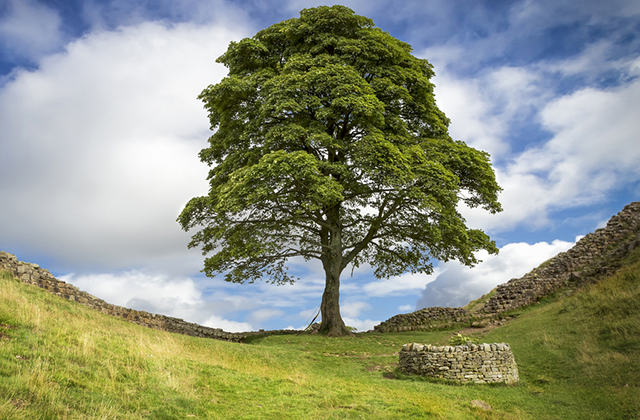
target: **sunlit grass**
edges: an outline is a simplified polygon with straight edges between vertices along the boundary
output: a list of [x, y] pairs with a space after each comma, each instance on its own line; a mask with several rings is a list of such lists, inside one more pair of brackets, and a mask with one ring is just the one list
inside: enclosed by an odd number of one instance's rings
[[539, 306], [523, 309], [517, 321], [489, 333], [485, 338], [489, 340], [502, 340], [510, 342], [515, 354], [523, 380], [521, 385], [535, 388], [539, 399], [565, 415], [583, 416], [583, 418], [640, 418], [640, 249], [627, 259], [627, 265], [615, 275], [568, 297], [564, 297], [564, 291], [544, 301]]
[[[534, 306], [517, 311], [517, 319], [484, 335], [473, 333], [482, 342], [510, 342], [520, 369], [521, 382], [516, 385], [455, 385], [399, 375], [396, 370], [401, 345], [410, 342], [446, 344], [454, 331], [412, 332], [386, 334], [364, 334], [343, 338], [329, 338], [317, 335], [273, 335], [240, 344], [182, 336], [143, 328], [58, 298], [32, 286], [21, 284], [5, 273], [0, 274], [0, 419], [260, 419], [393, 419], [418, 418], [465, 419], [603, 419], [637, 418], [640, 414], [640, 330], [640, 264], [635, 253], [628, 267], [615, 276], [565, 299], [563, 292]], [[483, 399], [494, 408], [489, 413], [470, 406], [471, 400]]]

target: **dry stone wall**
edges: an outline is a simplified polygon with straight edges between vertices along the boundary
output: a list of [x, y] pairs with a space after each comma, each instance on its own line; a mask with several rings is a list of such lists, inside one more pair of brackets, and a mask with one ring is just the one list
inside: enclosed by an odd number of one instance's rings
[[0, 269], [10, 272], [20, 281], [42, 288], [62, 298], [77, 302], [83, 305], [103, 313], [123, 319], [149, 328], [192, 336], [209, 338], [234, 342], [243, 342], [247, 337], [272, 333], [294, 333], [290, 330], [234, 333], [226, 332], [220, 329], [203, 326], [185, 321], [181, 319], [132, 309], [110, 304], [83, 291], [74, 286], [56, 278], [47, 270], [36, 264], [18, 261], [16, 256], [0, 250]]
[[513, 279], [508, 282], [497, 287], [495, 295], [490, 298], [483, 308], [484, 313], [498, 313], [535, 303], [540, 298], [548, 295], [561, 287], [573, 284], [577, 286], [595, 281], [598, 276], [612, 274], [619, 268], [621, 259], [634, 249], [640, 245], [640, 202], [635, 202], [628, 205], [619, 213], [611, 218], [605, 227], [587, 235], [577, 242], [575, 246], [569, 250], [560, 254], [518, 279]]
[[609, 220], [607, 226], [587, 235], [577, 242], [575, 246], [566, 252], [561, 253], [518, 279], [513, 279], [497, 287], [494, 295], [480, 308], [476, 309], [471, 313], [462, 308], [425, 308], [412, 313], [397, 315], [373, 328], [376, 332], [387, 332], [432, 329], [454, 322], [466, 322], [486, 318], [495, 318], [497, 314], [531, 304], [565, 286], [577, 287], [595, 281], [599, 276], [612, 274], [620, 267], [621, 259], [640, 246], [640, 202], [632, 202]]
[[399, 355], [399, 370], [406, 374], [413, 374], [460, 382], [487, 383], [495, 383], [502, 382], [510, 384], [518, 381], [518, 371], [514, 356], [509, 344], [503, 343], [482, 344], [476, 345], [468, 342], [467, 345], [457, 346], [436, 346], [413, 343], [404, 345]]
[[429, 307], [407, 314], [399, 314], [389, 319], [374, 327], [374, 332], [396, 332], [418, 330], [428, 330], [445, 327], [454, 322], [461, 322], [469, 318], [470, 313], [464, 309], [457, 308]]

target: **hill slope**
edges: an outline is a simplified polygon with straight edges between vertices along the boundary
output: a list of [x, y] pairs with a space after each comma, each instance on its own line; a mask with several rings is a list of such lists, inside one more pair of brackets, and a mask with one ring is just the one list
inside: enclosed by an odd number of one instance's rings
[[[534, 305], [503, 314], [513, 320], [491, 331], [476, 334], [481, 342], [510, 342], [519, 366], [521, 382], [513, 386], [459, 386], [400, 376], [394, 369], [400, 347], [409, 341], [443, 345], [461, 324], [445, 331], [359, 334], [355, 337], [335, 339], [308, 335], [276, 335], [253, 339], [246, 345], [172, 334], [137, 326], [52, 295], [41, 289], [20, 283], [4, 272], [0, 277], [0, 419], [144, 419], [241, 418], [319, 419], [344, 418], [391, 419], [397, 418], [596, 419], [640, 419], [640, 253], [637, 248], [624, 259], [621, 269], [613, 276], [568, 295], [564, 288]], [[471, 400], [484, 400], [494, 408], [489, 413], [470, 406]]]
[[598, 282], [600, 278], [613, 274], [624, 265], [624, 258], [640, 245], [640, 202], [632, 202], [615, 215], [607, 222], [606, 226], [584, 236], [569, 251], [560, 253], [521, 277], [500, 285], [486, 295], [471, 302], [463, 308], [447, 308], [433, 307], [420, 309], [411, 313], [396, 315], [374, 327], [376, 332], [391, 332], [440, 328], [455, 322], [478, 321], [478, 324], [494, 323], [499, 314], [535, 303], [540, 299], [553, 293], [559, 289], [566, 288], [578, 289], [587, 284]]

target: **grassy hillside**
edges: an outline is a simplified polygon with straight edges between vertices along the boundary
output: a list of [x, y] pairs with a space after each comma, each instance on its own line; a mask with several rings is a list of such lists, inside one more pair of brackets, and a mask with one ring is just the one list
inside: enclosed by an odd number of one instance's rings
[[[510, 342], [520, 369], [521, 382], [516, 385], [455, 385], [402, 376], [394, 370], [402, 344], [410, 342], [445, 344], [454, 331], [362, 334], [344, 339], [305, 335], [270, 336], [239, 344], [182, 336], [147, 329], [101, 314], [18, 282], [5, 273], [0, 274], [0, 419], [261, 419], [393, 419], [416, 418], [469, 419], [640, 419], [640, 250], [636, 250], [620, 274], [569, 296], [564, 290], [532, 307], [516, 311], [516, 319], [477, 338], [484, 342]], [[471, 400], [484, 400], [494, 408], [489, 413], [470, 406]]]

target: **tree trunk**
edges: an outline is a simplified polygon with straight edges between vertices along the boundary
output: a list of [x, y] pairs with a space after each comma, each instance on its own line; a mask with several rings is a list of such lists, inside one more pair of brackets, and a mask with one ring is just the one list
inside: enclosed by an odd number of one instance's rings
[[352, 334], [346, 327], [340, 315], [339, 298], [340, 276], [343, 269], [342, 264], [342, 230], [340, 220], [340, 205], [336, 205], [326, 211], [327, 222], [331, 227], [323, 232], [321, 240], [328, 250], [327, 254], [322, 259], [326, 277], [325, 288], [322, 298], [321, 307], [322, 322], [319, 332], [331, 336], [343, 336]]
[[341, 272], [339, 262], [334, 259], [330, 259], [325, 266], [326, 279], [325, 288], [322, 298], [321, 307], [321, 314], [322, 318], [321, 325], [319, 332], [327, 335], [336, 337], [338, 336], [353, 335], [347, 328], [340, 314], [339, 299], [340, 274]]

